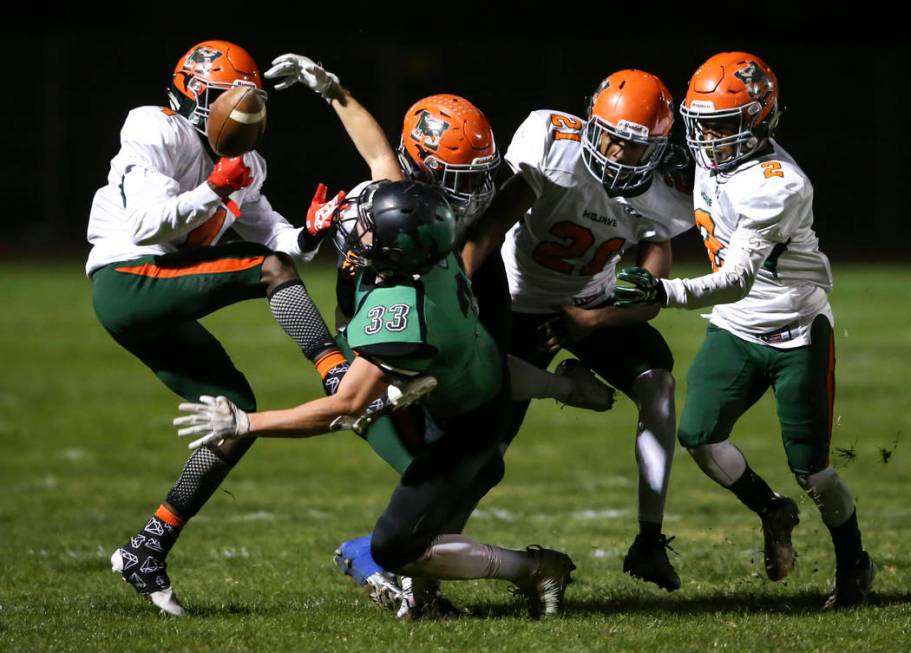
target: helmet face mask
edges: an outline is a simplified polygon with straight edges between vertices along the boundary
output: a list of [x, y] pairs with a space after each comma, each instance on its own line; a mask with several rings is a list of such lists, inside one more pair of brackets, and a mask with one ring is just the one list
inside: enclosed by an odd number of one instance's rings
[[433, 155], [426, 157], [423, 162], [431, 182], [443, 192], [457, 218], [470, 217], [483, 212], [491, 202], [495, 193], [494, 174], [500, 163], [499, 153], [477, 159], [467, 164], [454, 164], [445, 162]]
[[468, 218], [485, 210], [495, 194], [494, 176], [500, 160], [489, 121], [477, 108], [465, 99], [454, 95], [442, 94], [421, 99], [406, 112], [399, 149], [399, 159], [409, 178], [436, 185], [444, 194], [457, 218]]
[[386, 277], [418, 276], [426, 273], [450, 253], [453, 244], [455, 218], [448, 203], [440, 191], [426, 184], [412, 181], [391, 182], [382, 181], [369, 184], [356, 198], [342, 202], [336, 210], [336, 246], [348, 262], [357, 267], [367, 267]]
[[592, 97], [581, 137], [583, 162], [591, 174], [613, 195], [635, 191], [646, 185], [661, 162], [673, 121], [672, 101], [670, 93], [661, 80], [649, 73], [637, 70], [622, 70], [611, 75], [601, 82]]
[[715, 55], [703, 64], [691, 78], [686, 98], [679, 108], [686, 127], [686, 140], [696, 162], [703, 168], [721, 172], [731, 170], [756, 153], [772, 135], [779, 119], [777, 77], [761, 59], [747, 53], [735, 52]]
[[[667, 137], [648, 138], [648, 128], [620, 121], [620, 126], [613, 126], [594, 114], [584, 126], [582, 142], [582, 158], [589, 172], [597, 179], [612, 193], [634, 190], [648, 182], [660, 162], [667, 143]], [[611, 142], [622, 144], [624, 149], [641, 150], [637, 163], [625, 163], [606, 153]], [[646, 136], [637, 136], [637, 132], [646, 134]]]
[[263, 100], [267, 101], [267, 93], [262, 89], [260, 72], [254, 60], [243, 48], [225, 41], [205, 41], [192, 47], [179, 61], [175, 69], [167, 94], [171, 108], [185, 117], [202, 135], [206, 136], [206, 125], [211, 106], [221, 94], [235, 86], [250, 86], [256, 88]]

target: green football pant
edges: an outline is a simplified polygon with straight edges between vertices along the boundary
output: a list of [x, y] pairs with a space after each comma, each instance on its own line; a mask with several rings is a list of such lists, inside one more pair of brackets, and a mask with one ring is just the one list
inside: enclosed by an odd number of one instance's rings
[[244, 300], [265, 297], [266, 289], [260, 279], [262, 264], [271, 251], [264, 246], [251, 243], [233, 243], [225, 245], [199, 248], [164, 255], [148, 256], [109, 265], [92, 273], [94, 309], [101, 323], [117, 342], [147, 365], [167, 387], [186, 400], [197, 401], [200, 395], [225, 395], [245, 411], [256, 410], [255, 396], [247, 380], [235, 366], [218, 340], [197, 321], [201, 318], [221, 308]]
[[714, 325], [709, 325], [707, 335], [688, 372], [686, 401], [678, 430], [678, 439], [687, 449], [723, 441], [730, 437], [734, 424], [771, 386], [774, 392], [783, 443], [791, 470], [796, 474], [807, 475], [823, 470], [828, 466], [835, 384], [834, 377], [835, 358], [833, 330], [827, 318], [821, 315], [816, 317], [811, 327], [811, 344], [791, 349], [782, 349], [748, 342]]

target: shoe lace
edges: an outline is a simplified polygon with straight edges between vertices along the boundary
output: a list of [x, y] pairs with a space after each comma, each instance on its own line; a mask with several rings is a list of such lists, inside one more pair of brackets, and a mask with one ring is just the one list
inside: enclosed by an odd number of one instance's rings
[[672, 547], [670, 543], [675, 539], [675, 536], [668, 537], [663, 534], [660, 534], [657, 539], [657, 543], [664, 548], [679, 556], [679, 553]]

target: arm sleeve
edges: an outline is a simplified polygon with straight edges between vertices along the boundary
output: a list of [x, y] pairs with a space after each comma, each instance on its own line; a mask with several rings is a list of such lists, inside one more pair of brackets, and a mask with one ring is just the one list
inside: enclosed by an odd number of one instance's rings
[[732, 237], [723, 266], [717, 272], [690, 279], [667, 279], [661, 280], [667, 296], [667, 307], [693, 309], [718, 304], [735, 302], [746, 297], [753, 285], [757, 272], [776, 244], [758, 232], [743, 228], [738, 228]]
[[221, 199], [205, 182], [193, 190], [181, 193], [178, 182], [173, 178], [179, 146], [177, 135], [167, 129], [167, 124], [151, 124], [136, 113], [130, 114], [121, 133], [121, 149], [118, 155], [124, 172], [121, 181], [121, 192], [126, 217], [129, 223], [132, 242], [137, 245], [159, 244], [181, 238], [210, 218], [221, 203]]
[[793, 226], [791, 216], [796, 214], [796, 208], [802, 200], [805, 187], [798, 178], [790, 183], [779, 183], [779, 179], [772, 179], [750, 192], [742, 192], [738, 194], [744, 200], [732, 203], [732, 209], [738, 216], [738, 222], [728, 245], [723, 265], [718, 271], [697, 278], [662, 280], [667, 297], [667, 307], [694, 309], [717, 304], [736, 302], [747, 296], [761, 267], [776, 245], [788, 243]]

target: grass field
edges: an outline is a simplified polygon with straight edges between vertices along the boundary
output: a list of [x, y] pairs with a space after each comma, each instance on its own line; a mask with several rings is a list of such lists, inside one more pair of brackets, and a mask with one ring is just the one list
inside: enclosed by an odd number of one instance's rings
[[[719, 649], [746, 651], [902, 651], [911, 649], [911, 483], [911, 423], [907, 377], [911, 358], [911, 268], [838, 265], [832, 302], [837, 316], [838, 390], [834, 439], [836, 465], [856, 494], [866, 545], [880, 568], [870, 606], [837, 614], [820, 612], [834, 573], [831, 543], [819, 516], [788, 472], [779, 440], [772, 398], [767, 395], [739, 424], [734, 440], [775, 488], [799, 498], [803, 519], [794, 536], [800, 559], [788, 580], [774, 585], [763, 577], [758, 519], [700, 473], [684, 451], [675, 461], [665, 531], [673, 536], [683, 588], [671, 595], [621, 574], [621, 560], [635, 533], [634, 408], [624, 397], [610, 414], [588, 413], [537, 401], [507, 457], [507, 478], [483, 502], [466, 531], [479, 539], [515, 547], [536, 543], [568, 551], [578, 566], [564, 618], [535, 623], [513, 604], [503, 582], [448, 583], [449, 596], [473, 616], [453, 622], [398, 623], [368, 602], [329, 562], [340, 540], [369, 532], [396, 479], [363, 442], [347, 432], [303, 442], [260, 442], [186, 530], [169, 558], [172, 582], [195, 616], [178, 621], [161, 618], [109, 569], [109, 553], [143, 524], [178, 474], [187, 451], [170, 426], [178, 402], [141, 364], [119, 348], [95, 321], [80, 260], [64, 264], [1, 264], [0, 272], [0, 651], [470, 651], [700, 651]], [[247, 302], [206, 320], [250, 379], [262, 407], [279, 407], [317, 396], [316, 375], [274, 323], [262, 302]], [[666, 312], [657, 321], [677, 357], [678, 409], [685, 395], [685, 372], [703, 335], [704, 323], [696, 313]], [[306, 279], [324, 310], [331, 309], [331, 278], [326, 269], [308, 268]]]

